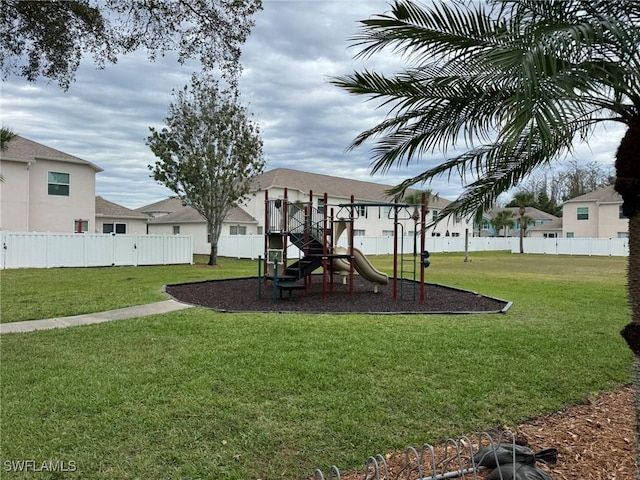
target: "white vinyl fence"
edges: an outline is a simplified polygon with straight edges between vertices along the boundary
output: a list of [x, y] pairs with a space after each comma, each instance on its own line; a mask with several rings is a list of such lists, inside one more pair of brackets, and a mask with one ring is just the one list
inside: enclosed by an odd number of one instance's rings
[[193, 260], [193, 240], [191, 236], [169, 235], [120, 235], [98, 234], [32, 233], [24, 233], [0, 231], [0, 243], [2, 247], [1, 269], [25, 268], [124, 266], [182, 264], [191, 264]]
[[[533, 254], [623, 256], [628, 256], [628, 239], [616, 238], [523, 238], [524, 253]], [[264, 237], [257, 235], [246, 235], [228, 236], [222, 235], [219, 240], [218, 247], [218, 255], [225, 257], [256, 259], [264, 254]], [[469, 252], [490, 251], [510, 251], [514, 253], [519, 253], [519, 237], [469, 237]], [[359, 236], [354, 238], [354, 246], [362, 251], [366, 255], [382, 255], [393, 254], [393, 237], [377, 237]], [[465, 252], [465, 241], [463, 237], [427, 237], [425, 247], [430, 253], [459, 252]], [[404, 236], [403, 241], [404, 254], [410, 254], [414, 253], [413, 236]], [[299, 255], [298, 248], [290, 246], [288, 252], [288, 257], [293, 258]], [[344, 239], [340, 240], [339, 245], [346, 246]], [[416, 250], [419, 250], [419, 238]]]
[[[523, 238], [523, 249], [524, 253], [539, 254], [572, 255], [603, 256], [628, 256], [629, 253], [628, 238]], [[519, 239], [514, 239], [512, 246], [512, 253], [519, 253]]]

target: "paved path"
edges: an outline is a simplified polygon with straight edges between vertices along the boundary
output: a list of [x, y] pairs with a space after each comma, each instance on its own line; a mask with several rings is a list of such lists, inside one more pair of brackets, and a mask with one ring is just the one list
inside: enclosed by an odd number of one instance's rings
[[92, 324], [164, 313], [188, 308], [191, 306], [172, 300], [165, 301], [108, 311], [67, 317], [6, 323], [0, 323], [0, 334], [59, 328], [81, 325]]

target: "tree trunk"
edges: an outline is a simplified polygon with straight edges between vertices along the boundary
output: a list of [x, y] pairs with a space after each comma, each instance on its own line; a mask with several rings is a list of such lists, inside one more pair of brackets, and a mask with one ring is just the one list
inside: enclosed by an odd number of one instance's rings
[[[208, 222], [207, 228], [209, 233], [208, 235], [211, 241], [210, 244], [211, 247], [210, 252], [210, 256], [208, 264], [212, 266], [217, 265], [218, 247], [218, 243], [222, 228], [222, 221], [218, 221], [215, 217], [214, 219]], [[223, 215], [219, 216], [223, 218], [227, 214]]]
[[208, 265], [212, 266], [217, 265], [217, 243], [216, 243], [212, 241], [211, 245], [210, 256], [209, 260]]
[[524, 253], [523, 244], [523, 237], [524, 231], [522, 222], [522, 218], [521, 217], [520, 227], [519, 238], [519, 242], [520, 254], [522, 254]]
[[[640, 119], [630, 125], [621, 142], [616, 155], [616, 176], [615, 189], [620, 193], [623, 199], [623, 213], [629, 218], [629, 251], [627, 277], [628, 299], [631, 311], [631, 322], [623, 329], [622, 334], [634, 354], [633, 380], [636, 398], [635, 404], [636, 415], [640, 420], [640, 156]], [[640, 422], [636, 422], [636, 444], [637, 462], [640, 466]]]
[[520, 231], [519, 240], [520, 254], [524, 254], [523, 243], [524, 229], [525, 231], [524, 223], [525, 207], [526, 206], [522, 205], [519, 207], [520, 223]]
[[212, 222], [209, 220], [207, 227], [208, 232], [208, 236], [210, 240], [210, 257], [208, 263], [209, 266], [213, 266], [217, 265], [217, 252], [218, 248], [217, 247], [219, 235], [215, 235], [215, 230]]

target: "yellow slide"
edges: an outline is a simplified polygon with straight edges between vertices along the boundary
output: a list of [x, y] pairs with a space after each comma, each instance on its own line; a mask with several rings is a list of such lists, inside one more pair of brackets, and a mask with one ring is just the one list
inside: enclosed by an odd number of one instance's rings
[[[360, 250], [354, 248], [354, 269], [365, 279], [375, 284], [385, 285], [389, 283], [389, 279], [388, 275], [377, 270]], [[348, 259], [343, 258], [339, 258], [333, 260], [333, 268], [339, 271], [350, 271], [350, 264]], [[348, 254], [348, 249], [341, 247], [335, 247], [335, 253], [340, 254]]]

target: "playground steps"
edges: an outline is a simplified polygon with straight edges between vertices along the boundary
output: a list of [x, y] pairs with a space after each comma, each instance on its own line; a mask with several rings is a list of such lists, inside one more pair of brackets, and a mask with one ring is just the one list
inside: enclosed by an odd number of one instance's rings
[[323, 245], [321, 241], [312, 236], [307, 238], [306, 242], [303, 234], [299, 233], [291, 233], [290, 231], [289, 236], [292, 243], [301, 250], [309, 253], [310, 254], [323, 254]]
[[303, 234], [290, 232], [289, 235], [292, 243], [307, 254], [303, 258], [288, 266], [285, 271], [286, 275], [293, 277], [298, 280], [307, 276], [322, 265], [323, 243], [313, 236], [307, 237], [306, 242]]
[[311, 273], [322, 265], [322, 259], [321, 255], [308, 255], [292, 264], [285, 269], [285, 275], [292, 277], [299, 280], [311, 274]]

